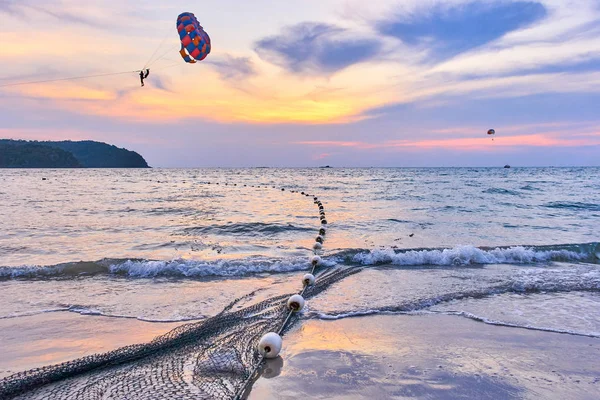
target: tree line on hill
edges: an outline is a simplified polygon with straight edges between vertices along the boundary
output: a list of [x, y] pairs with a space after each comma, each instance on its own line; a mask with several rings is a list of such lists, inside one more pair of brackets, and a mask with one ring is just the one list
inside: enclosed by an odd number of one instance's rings
[[33, 141], [0, 139], [0, 168], [150, 168], [142, 156], [136, 152], [104, 143], [93, 141]]

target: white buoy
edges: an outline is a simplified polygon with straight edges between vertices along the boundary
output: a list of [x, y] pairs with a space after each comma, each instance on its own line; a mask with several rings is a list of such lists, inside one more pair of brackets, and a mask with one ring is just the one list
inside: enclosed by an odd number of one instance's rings
[[323, 225], [323, 227], [321, 227], [319, 231], [319, 235], [324, 236], [326, 233], [326, 229]]
[[260, 340], [258, 345], [258, 349], [261, 355], [268, 359], [276, 358], [281, 350], [282, 346], [282, 338], [277, 333], [273, 332], [269, 332], [263, 336]]
[[310, 286], [314, 285], [315, 281], [315, 279], [314, 275], [310, 274], [305, 274], [303, 277], [303, 285], [306, 286]]
[[323, 243], [324, 239], [321, 235], [318, 235], [315, 240], [316, 242]]
[[320, 264], [322, 260], [320, 256], [319, 256], [316, 255], [311, 257], [311, 264], [315, 266]]
[[322, 244], [318, 242], [315, 242], [314, 246], [313, 244], [313, 249], [317, 250], [321, 250], [322, 248]]
[[298, 312], [302, 310], [304, 306], [305, 302], [304, 298], [301, 295], [297, 294], [292, 296], [288, 299], [287, 305], [290, 310], [294, 312]]

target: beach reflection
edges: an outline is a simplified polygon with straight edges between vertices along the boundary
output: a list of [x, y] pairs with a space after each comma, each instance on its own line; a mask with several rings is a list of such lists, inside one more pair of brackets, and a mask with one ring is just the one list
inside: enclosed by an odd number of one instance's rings
[[596, 339], [486, 325], [458, 317], [434, 315], [421, 316], [407, 315], [352, 318], [335, 321], [306, 320], [302, 326], [285, 336], [282, 356], [287, 366], [277, 378], [266, 380], [258, 379], [248, 399], [285, 399], [310, 398], [345, 399], [458, 399], [570, 398], [593, 399], [600, 392], [597, 359], [600, 349]]
[[284, 362], [283, 357], [279, 356], [273, 359], [267, 359], [264, 363], [260, 375], [262, 378], [269, 379], [274, 378], [280, 375], [284, 366]]

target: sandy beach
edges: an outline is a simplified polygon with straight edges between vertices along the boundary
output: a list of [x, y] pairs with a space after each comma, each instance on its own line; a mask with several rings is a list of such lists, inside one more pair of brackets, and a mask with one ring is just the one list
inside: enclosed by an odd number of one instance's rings
[[305, 321], [284, 337], [284, 347], [280, 359], [269, 362], [262, 377], [254, 385], [249, 399], [403, 399], [407, 398], [430, 399], [600, 399], [600, 339], [488, 325], [459, 317], [439, 315], [388, 315], [346, 319], [334, 321]]
[[77, 358], [96, 353], [103, 353], [127, 345], [145, 342], [176, 327], [182, 323], [152, 323], [130, 319], [121, 319], [98, 316], [84, 316], [73, 313], [61, 312], [56, 312], [27, 317], [0, 319], [0, 341], [2, 348], [0, 355], [0, 378], [4, 377], [13, 373], [72, 360]]
[[[600, 340], [586, 337], [488, 325], [456, 316], [433, 315], [386, 315], [352, 318], [333, 321], [307, 320], [295, 325], [284, 338], [284, 347], [280, 358], [267, 362], [259, 379], [254, 384], [248, 398], [252, 400], [273, 399], [408, 399], [596, 399], [600, 397]], [[146, 342], [178, 325], [173, 323], [156, 323], [63, 313], [50, 313], [23, 318], [0, 320], [0, 341], [5, 345], [0, 358], [0, 376], [6, 376], [13, 372], [61, 362], [94, 353], [108, 351], [125, 345]]]

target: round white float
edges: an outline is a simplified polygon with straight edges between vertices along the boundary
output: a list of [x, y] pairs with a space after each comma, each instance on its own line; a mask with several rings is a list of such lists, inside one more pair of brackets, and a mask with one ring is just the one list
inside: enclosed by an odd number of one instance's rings
[[304, 306], [305, 302], [304, 298], [301, 295], [297, 294], [292, 296], [288, 299], [287, 305], [289, 309], [294, 312], [298, 312], [302, 310]]
[[303, 277], [303, 282], [304, 286], [311, 286], [315, 284], [315, 279], [314, 275], [310, 274], [305, 274]]
[[273, 332], [269, 332], [263, 336], [260, 340], [258, 345], [258, 349], [261, 355], [268, 359], [276, 358], [281, 350], [282, 346], [282, 338], [277, 333]]
[[313, 245], [313, 249], [318, 250], [322, 249], [322, 244], [317, 242]]

